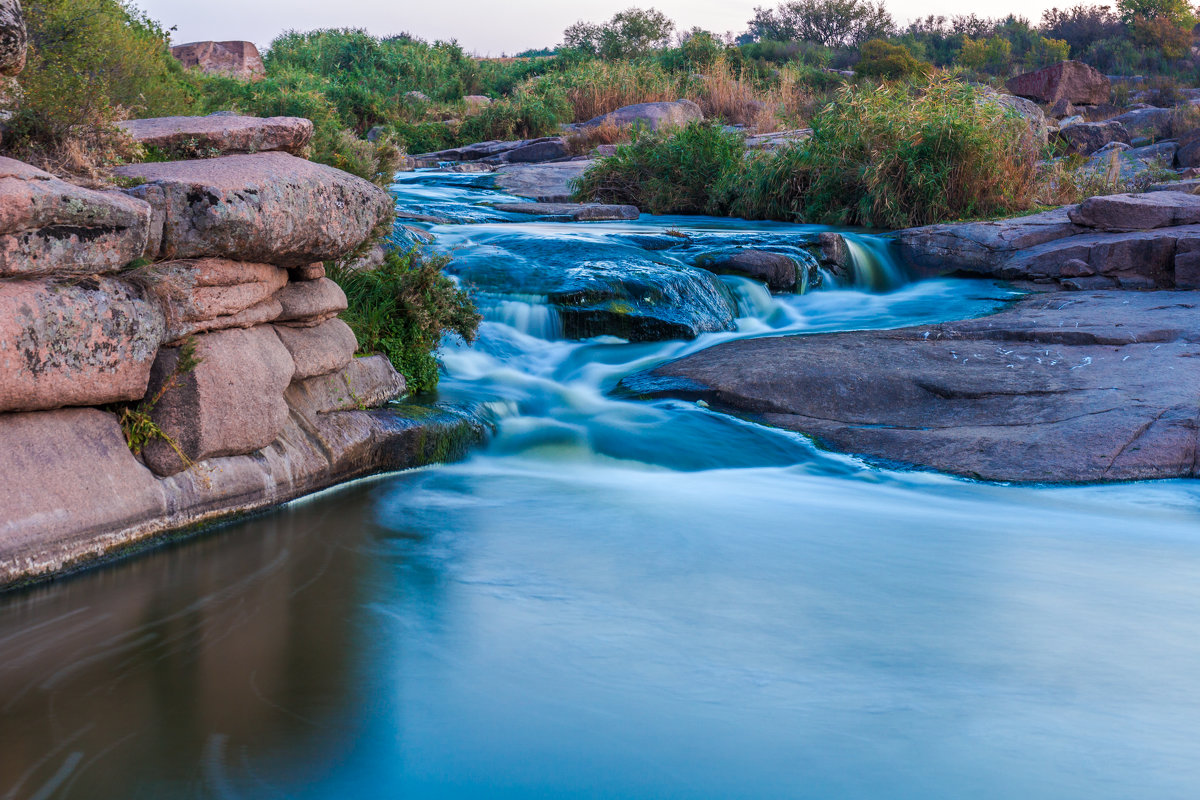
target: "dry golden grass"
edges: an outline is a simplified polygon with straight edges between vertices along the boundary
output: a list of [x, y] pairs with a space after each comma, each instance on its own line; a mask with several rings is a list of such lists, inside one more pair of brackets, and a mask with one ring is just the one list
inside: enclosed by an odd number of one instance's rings
[[589, 153], [597, 146], [624, 143], [631, 141], [633, 129], [631, 125], [620, 125], [608, 119], [597, 125], [575, 131], [566, 137], [569, 150], [574, 155], [583, 155]]

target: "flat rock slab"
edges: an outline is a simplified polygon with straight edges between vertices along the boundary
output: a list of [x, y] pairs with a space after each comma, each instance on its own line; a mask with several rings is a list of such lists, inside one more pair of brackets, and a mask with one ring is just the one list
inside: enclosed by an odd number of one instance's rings
[[64, 182], [46, 172], [14, 159], [0, 157], [0, 277], [24, 277], [53, 275], [84, 275], [117, 271], [143, 254], [150, 228], [151, 210], [145, 203], [121, 193], [95, 191]]
[[66, 406], [90, 406], [141, 398], [145, 392], [156, 353], [164, 337], [165, 323], [162, 311], [135, 286], [110, 278], [90, 278], [66, 282], [50, 280], [0, 281], [0, 411], [51, 409]]
[[635, 220], [639, 218], [640, 212], [636, 206], [628, 205], [553, 203], [529, 202], [531, 203], [503, 203], [492, 206], [500, 212], [563, 218], [576, 221]]
[[313, 133], [313, 124], [310, 120], [298, 117], [272, 117], [266, 118], [220, 114], [207, 116], [178, 116], [119, 121], [117, 127], [129, 134], [134, 140], [145, 146], [154, 147], [185, 158], [276, 151], [300, 154], [310, 141]]
[[1100, 292], [1031, 296], [994, 316], [927, 327], [743, 340], [723, 344], [622, 380], [621, 389], [638, 396], [702, 398], [712, 405], [810, 435], [825, 446], [888, 463], [932, 469], [978, 479], [1012, 482], [1095, 482], [1196, 476], [1200, 393], [1200, 294], [1192, 292]]
[[394, 202], [385, 191], [353, 175], [280, 152], [134, 165], [115, 168], [114, 173], [146, 182], [128, 192], [149, 202], [155, 211], [156, 224], [148, 251], [160, 259], [214, 257], [295, 267], [341, 258], [366, 240], [391, 211]]
[[547, 203], [563, 203], [571, 201], [573, 190], [572, 181], [581, 176], [591, 164], [590, 160], [573, 161], [526, 165], [508, 164], [497, 169], [494, 174], [496, 186], [509, 194]]

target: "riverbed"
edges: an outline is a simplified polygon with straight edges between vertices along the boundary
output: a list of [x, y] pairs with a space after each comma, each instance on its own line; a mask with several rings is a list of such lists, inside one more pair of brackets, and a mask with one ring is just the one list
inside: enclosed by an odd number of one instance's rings
[[[71, 578], [0, 597], [0, 798], [1192, 798], [1200, 791], [1200, 486], [1191, 480], [1087, 487], [1012, 487], [889, 468], [819, 449], [802, 436], [722, 414], [697, 403], [630, 399], [613, 393], [621, 376], [738, 337], [900, 327], [989, 314], [1017, 294], [988, 280], [906, 281], [881, 240], [848, 231], [856, 270], [849, 278], [826, 276], [802, 294], [771, 295], [761, 285], [730, 275], [688, 282], [691, 268], [663, 236], [718, 247], [758, 241], [785, 245], [819, 230], [773, 223], [646, 215], [636, 222], [567, 223], [494, 213], [485, 203], [505, 199], [478, 177], [415, 174], [394, 187], [401, 207], [447, 220], [427, 225], [487, 313], [473, 347], [448, 340], [439, 399], [478, 414], [493, 430], [489, 443], [466, 461], [361, 481], [221, 530]], [[572, 309], [555, 299], [559, 277], [568, 270], [593, 296], [637, 286], [620, 303], [695, 302], [709, 310], [695, 339], [566, 338]], [[654, 264], [679, 277], [653, 286]]]

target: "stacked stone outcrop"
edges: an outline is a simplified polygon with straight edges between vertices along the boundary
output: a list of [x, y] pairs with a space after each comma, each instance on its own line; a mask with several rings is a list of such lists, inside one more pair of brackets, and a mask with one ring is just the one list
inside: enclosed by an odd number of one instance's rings
[[[354, 358], [359, 343], [339, 314], [348, 307], [342, 288], [325, 276], [324, 262], [348, 257], [375, 235], [393, 206], [387, 193], [365, 180], [284, 152], [301, 149], [312, 124], [235, 118], [235, 142], [277, 142], [278, 150], [122, 167], [125, 190], [98, 191], [77, 187], [23, 163], [0, 158], [0, 585], [62, 569], [151, 535], [245, 509], [264, 507], [369, 471], [408, 466], [445, 454], [445, 432], [470, 427], [461, 417], [433, 417], [423, 422], [371, 410], [404, 394], [404, 381], [384, 356]], [[123, 435], [119, 414], [144, 411], [167, 438], [151, 438], [135, 455]], [[133, 125], [147, 131], [212, 129], [212, 118], [176, 119]], [[179, 366], [188, 355], [199, 362], [189, 370]]]

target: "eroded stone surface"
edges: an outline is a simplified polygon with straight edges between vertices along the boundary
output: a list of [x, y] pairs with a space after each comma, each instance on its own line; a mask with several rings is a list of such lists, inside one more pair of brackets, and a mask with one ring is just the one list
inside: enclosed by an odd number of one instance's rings
[[27, 48], [27, 32], [19, 0], [0, 0], [0, 75], [11, 76], [16, 75], [22, 71], [25, 65]]
[[207, 116], [180, 116], [140, 119], [118, 122], [117, 126], [142, 145], [159, 148], [172, 153], [182, 153], [184, 157], [217, 154], [240, 154], [270, 151], [283, 151], [294, 154], [302, 154], [313, 134], [313, 123], [307, 119], [296, 117], [257, 117], [219, 114]]
[[532, 165], [511, 164], [502, 166], [495, 171], [495, 182], [497, 187], [510, 194], [546, 203], [563, 203], [571, 201], [573, 189], [572, 182], [583, 174], [592, 163], [589, 159], [580, 161], [555, 162]]
[[690, 100], [681, 99], [674, 101], [648, 102], [626, 106], [594, 118], [579, 126], [585, 128], [608, 124], [619, 126], [629, 126], [653, 130], [674, 127], [681, 127], [692, 121], [703, 120], [704, 116], [699, 106]]
[[1197, 472], [1197, 432], [1200, 427], [1200, 296], [1192, 292], [1104, 293], [1030, 296], [1000, 314], [975, 320], [901, 329], [741, 340], [717, 346], [622, 381], [624, 389], [637, 395], [703, 398], [711, 404], [813, 436], [828, 447], [893, 463], [922, 467], [989, 480], [1025, 482], [1083, 482], [1196, 476]]
[[201, 41], [172, 46], [171, 51], [173, 56], [181, 62], [185, 68], [195, 68], [207, 74], [223, 75], [248, 80], [257, 80], [266, 76], [265, 67], [256, 46], [248, 41]]
[[1005, 85], [1012, 94], [1046, 104], [1054, 104], [1062, 98], [1075, 105], [1094, 105], [1108, 102], [1111, 88], [1110, 80], [1097, 70], [1082, 62], [1072, 60], [1062, 62], [1009, 79]]
[[291, 355], [295, 365], [294, 378], [303, 379], [335, 372], [346, 366], [351, 360], [358, 345], [353, 332], [346, 323], [334, 317], [312, 327], [275, 326], [279, 339]]
[[375, 355], [351, 360], [343, 369], [331, 374], [296, 380], [288, 387], [285, 398], [292, 409], [304, 409], [308, 415], [381, 406], [402, 396], [406, 390], [406, 382], [384, 355]]
[[345, 293], [338, 284], [326, 277], [314, 280], [286, 283], [275, 297], [283, 307], [278, 322], [317, 324], [333, 317], [347, 308], [347, 299]]
[[272, 265], [230, 261], [226, 259], [200, 259], [164, 262], [142, 272], [152, 293], [161, 299], [168, 323], [166, 341], [172, 342], [194, 333], [237, 327], [250, 327], [277, 319], [283, 309], [274, 295], [288, 283], [288, 271]]
[[41, 170], [13, 159], [0, 157], [0, 277], [63, 274], [95, 274], [115, 271], [141, 256], [146, 247], [150, 223], [150, 207], [145, 203], [117, 192], [100, 192], [69, 184]]
[[368, 238], [393, 207], [391, 197], [373, 184], [344, 172], [283, 153], [275, 152], [197, 160], [131, 165], [114, 169], [117, 174], [146, 181], [150, 186], [133, 189], [161, 209], [163, 227], [158, 258], [216, 257], [296, 267], [343, 257]]
[[765, 283], [772, 292], [793, 292], [800, 281], [804, 270], [795, 258], [786, 254], [753, 249], [736, 249], [701, 255], [695, 259], [695, 266], [720, 274], [740, 275]]
[[492, 206], [498, 211], [512, 213], [565, 218], [576, 221], [633, 220], [640, 216], [640, 211], [636, 206], [628, 205], [561, 203], [547, 203], [532, 202], [528, 203], [502, 203]]
[[106, 277], [67, 282], [47, 280], [0, 281], [0, 411], [50, 409], [66, 406], [98, 405], [141, 398], [145, 392], [155, 354], [164, 337], [165, 321], [158, 305], [146, 299], [137, 287]]
[[[295, 372], [293, 360], [269, 325], [246, 329], [230, 329], [195, 336], [195, 356], [201, 361], [194, 370], [178, 375], [153, 409], [152, 418], [190, 461], [248, 453], [270, 444], [281, 432], [289, 414], [283, 395]], [[159, 475], [171, 475], [189, 466], [171, 446], [159, 439], [144, 448], [145, 463]], [[152, 398], [170, 381], [180, 355], [180, 348], [162, 348], [155, 362], [148, 391]]]

